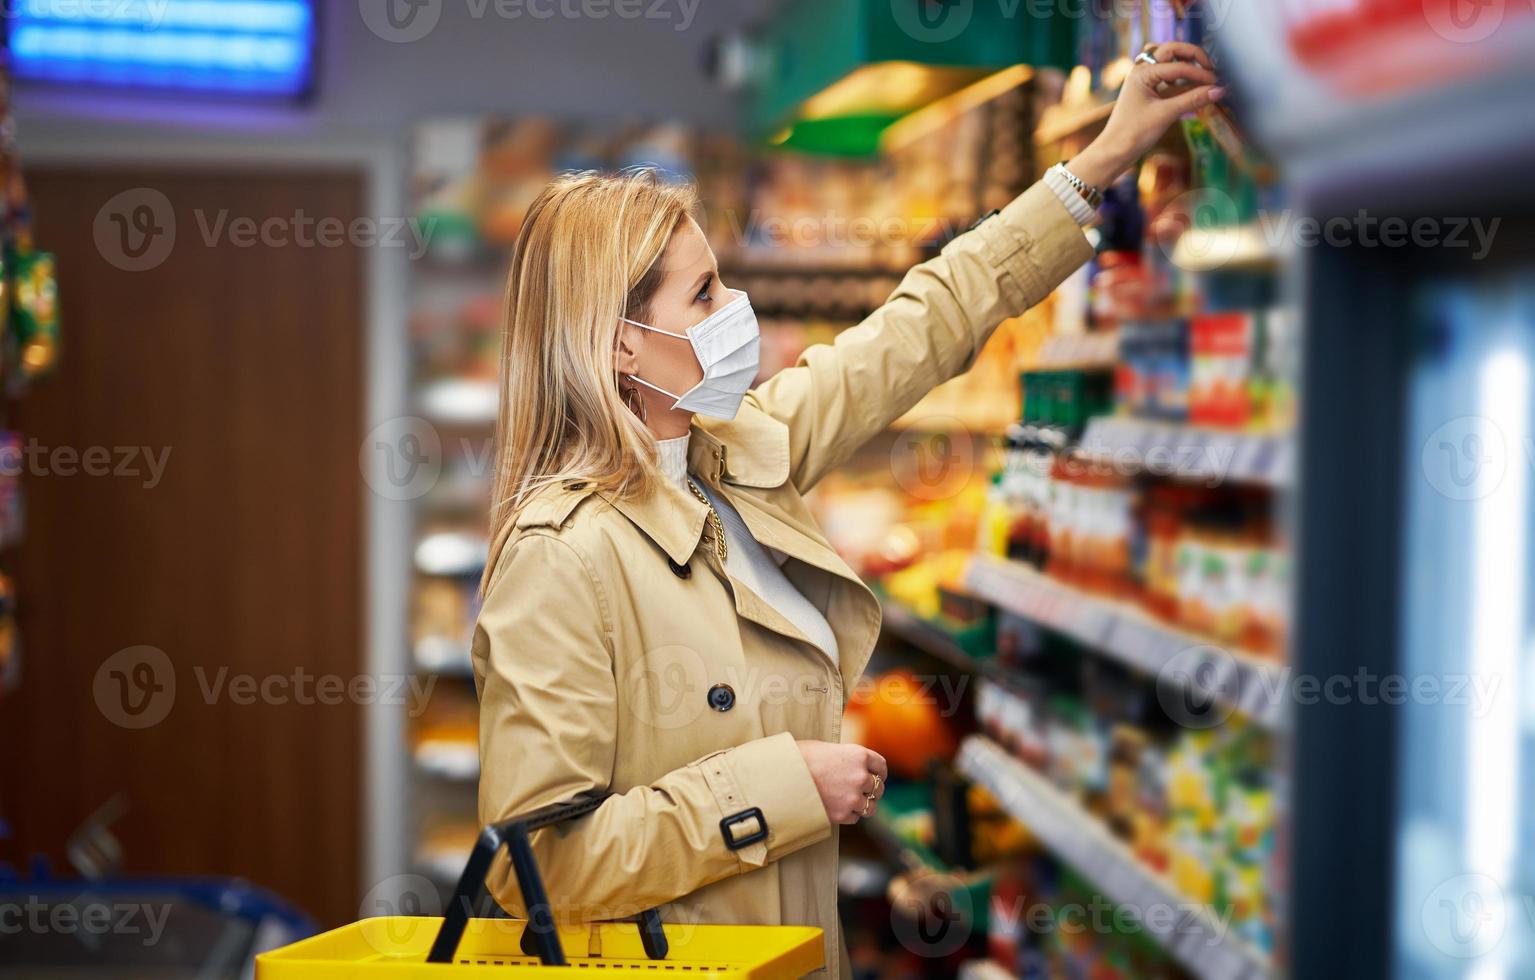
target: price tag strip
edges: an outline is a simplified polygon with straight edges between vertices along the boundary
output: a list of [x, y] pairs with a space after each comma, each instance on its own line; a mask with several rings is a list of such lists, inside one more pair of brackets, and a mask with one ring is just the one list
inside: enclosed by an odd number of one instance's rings
[[1127, 475], [1144, 472], [1157, 476], [1208, 483], [1229, 481], [1276, 487], [1287, 486], [1291, 479], [1292, 440], [1287, 435], [1234, 432], [1118, 417], [1101, 417], [1090, 420], [1081, 442], [1081, 449], [1096, 463]]
[[1016, 562], [978, 554], [969, 562], [965, 585], [974, 595], [994, 605], [1060, 633], [1151, 676], [1173, 680], [1194, 689], [1200, 695], [1228, 704], [1264, 727], [1276, 729], [1284, 725], [1285, 668], [1280, 664], [1244, 651], [1224, 647], [1212, 641], [1157, 622], [1135, 606], [1084, 593]]

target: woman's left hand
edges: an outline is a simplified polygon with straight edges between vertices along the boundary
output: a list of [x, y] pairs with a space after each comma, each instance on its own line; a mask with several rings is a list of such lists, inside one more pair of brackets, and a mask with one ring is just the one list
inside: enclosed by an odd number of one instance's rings
[[1158, 64], [1136, 63], [1128, 76], [1102, 133], [1066, 166], [1077, 177], [1095, 187], [1106, 188], [1158, 142], [1166, 130], [1183, 115], [1220, 100], [1226, 93], [1219, 85], [1207, 52], [1201, 47], [1183, 42], [1166, 42], [1151, 51]]

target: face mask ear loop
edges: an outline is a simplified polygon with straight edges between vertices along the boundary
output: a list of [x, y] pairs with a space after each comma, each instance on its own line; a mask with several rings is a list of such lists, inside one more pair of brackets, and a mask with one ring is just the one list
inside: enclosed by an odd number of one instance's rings
[[[686, 334], [679, 334], [664, 330], [619, 316], [619, 320], [645, 330], [688, 341], [691, 346], [691, 338]], [[673, 399], [673, 410], [680, 403], [682, 396], [676, 395], [633, 374], [625, 376], [635, 382]]]
[[633, 325], [641, 329], [662, 334], [667, 336], [691, 341], [688, 335], [684, 333], [680, 334], [658, 328], [622, 317], [617, 318], [622, 322]]
[[639, 377], [631, 374], [626, 376], [631, 380], [663, 395], [674, 400], [672, 408], [676, 408], [676, 403], [681, 401], [681, 397], [670, 392]]

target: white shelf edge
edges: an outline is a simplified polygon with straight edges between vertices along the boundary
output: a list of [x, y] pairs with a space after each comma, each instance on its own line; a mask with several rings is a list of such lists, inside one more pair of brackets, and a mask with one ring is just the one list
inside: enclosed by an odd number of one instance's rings
[[1286, 433], [1255, 433], [1120, 416], [1101, 416], [1090, 420], [1079, 447], [1091, 457], [1118, 465], [1131, 462], [1156, 474], [1184, 480], [1251, 483], [1278, 488], [1289, 486], [1293, 471], [1293, 439]]
[[[1263, 980], [1273, 973], [1267, 958], [1245, 941], [1226, 932], [1211, 910], [1181, 895], [1158, 874], [1141, 864], [1121, 842], [1070, 798], [986, 737], [975, 735], [967, 737], [958, 756], [958, 768], [969, 778], [985, 786], [1015, 818], [1028, 827], [1054, 854], [1092, 880], [1111, 900], [1140, 912], [1146, 933], [1195, 975], [1216, 980]], [[1175, 916], [1147, 915], [1148, 910], [1165, 907], [1176, 910]]]
[[1273, 269], [1278, 267], [1280, 260], [1278, 248], [1268, 240], [1261, 225], [1254, 223], [1206, 228], [1190, 228], [1180, 236], [1174, 247], [1171, 259], [1174, 264], [1185, 271], [1204, 272], [1224, 270]]
[[1000, 608], [1068, 636], [1120, 662], [1161, 679], [1174, 679], [1187, 686], [1199, 683], [1199, 694], [1216, 698], [1265, 728], [1278, 729], [1285, 724], [1284, 698], [1287, 676], [1284, 666], [1238, 650], [1225, 648], [1215, 641], [1159, 623], [1134, 606], [1085, 593], [1016, 562], [978, 553], [970, 560], [964, 585], [976, 596]]

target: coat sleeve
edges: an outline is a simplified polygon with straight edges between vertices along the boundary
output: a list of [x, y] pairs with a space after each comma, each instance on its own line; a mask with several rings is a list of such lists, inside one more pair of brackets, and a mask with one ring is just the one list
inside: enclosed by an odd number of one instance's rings
[[842, 332], [833, 344], [806, 349], [798, 364], [777, 374], [749, 395], [758, 408], [788, 425], [790, 435], [790, 479], [802, 493], [918, 402], [929, 390], [967, 370], [998, 324], [1036, 304], [1092, 256], [1092, 249], [1075, 221], [1051, 187], [1038, 182], [999, 213], [947, 245], [939, 256], [912, 269], [889, 300], [859, 325]]
[[[615, 680], [611, 601], [586, 559], [570, 543], [553, 535], [533, 532], [512, 545], [486, 595], [477, 627], [476, 676], [480, 691], [480, 821], [484, 825], [586, 792], [610, 790], [617, 746], [618, 685]], [[608, 799], [589, 816], [534, 832], [532, 844], [556, 918], [587, 921], [620, 918], [675, 900], [711, 882], [755, 868], [830, 836], [831, 828], [817, 789], [791, 734], [781, 733], [717, 752]], [[726, 847], [720, 820], [751, 807], [759, 807], [767, 824], [767, 839], [734, 851]], [[505, 854], [490, 874], [490, 888], [507, 911], [522, 917], [525, 911]], [[737, 838], [751, 833], [759, 824], [751, 819], [736, 829]]]

